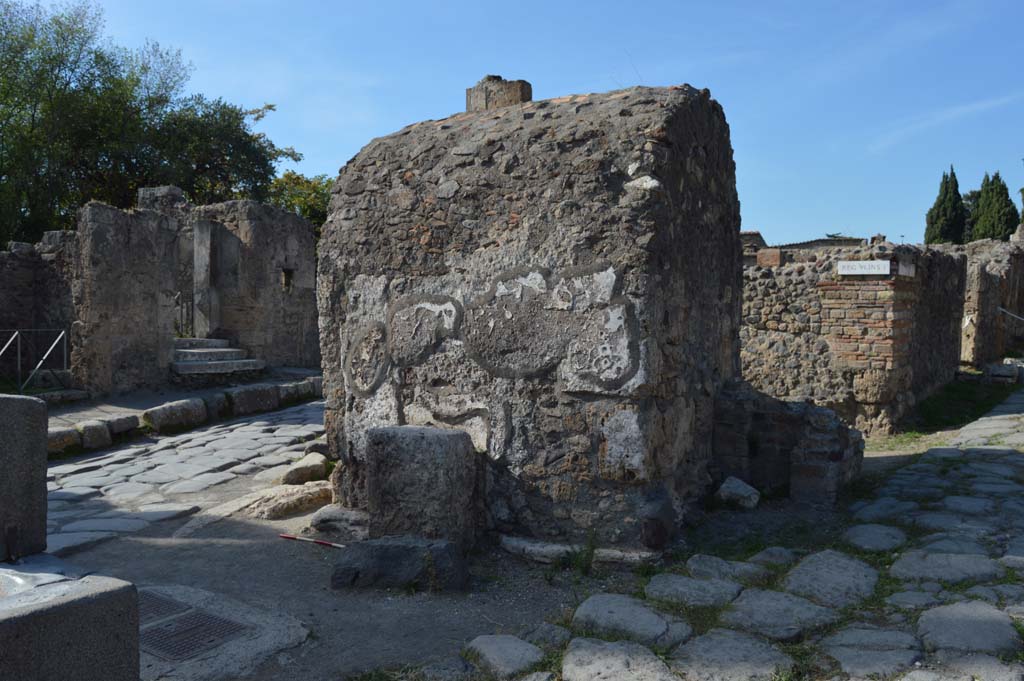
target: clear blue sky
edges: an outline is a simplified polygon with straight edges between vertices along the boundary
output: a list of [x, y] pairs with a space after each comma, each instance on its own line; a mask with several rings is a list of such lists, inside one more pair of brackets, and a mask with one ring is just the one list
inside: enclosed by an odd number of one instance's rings
[[488, 73], [531, 81], [535, 99], [632, 86], [687, 83], [709, 89], [727, 113], [735, 155], [744, 229], [760, 229], [770, 243], [794, 241], [838, 231], [858, 235], [884, 233], [894, 240], [921, 241], [925, 214], [935, 197], [942, 171], [954, 164], [963, 190], [977, 187], [984, 172], [1001, 171], [1017, 204], [1024, 176], [1024, 0], [867, 0], [614, 2], [380, 1], [354, 3], [305, 0], [102, 0], [109, 35], [121, 45], [134, 46], [148, 38], [179, 49], [195, 68], [189, 89], [251, 108], [270, 101], [279, 107], [259, 125], [278, 145], [293, 146], [306, 157], [296, 168], [306, 174], [333, 174], [369, 140], [419, 120], [441, 118], [464, 109], [464, 89]]

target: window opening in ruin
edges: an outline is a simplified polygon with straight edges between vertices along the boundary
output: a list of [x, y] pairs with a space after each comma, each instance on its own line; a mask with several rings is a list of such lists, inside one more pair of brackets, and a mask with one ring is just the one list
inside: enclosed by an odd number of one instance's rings
[[281, 286], [284, 291], [288, 292], [292, 291], [294, 269], [281, 268]]

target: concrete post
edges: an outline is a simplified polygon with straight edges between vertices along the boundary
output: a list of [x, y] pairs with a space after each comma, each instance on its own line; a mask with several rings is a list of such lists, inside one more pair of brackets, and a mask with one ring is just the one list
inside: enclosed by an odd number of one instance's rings
[[47, 405], [41, 399], [22, 396], [0, 395], [0, 468], [3, 472], [0, 476], [0, 562], [43, 552], [46, 548], [47, 491], [46, 486], [47, 444]]

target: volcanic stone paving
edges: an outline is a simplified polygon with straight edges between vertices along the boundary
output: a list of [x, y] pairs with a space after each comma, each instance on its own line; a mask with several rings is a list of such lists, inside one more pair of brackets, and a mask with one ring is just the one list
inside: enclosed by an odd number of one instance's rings
[[1005, 443], [1024, 448], [1024, 393], [1017, 393], [988, 416], [962, 429], [956, 447], [932, 449], [882, 480], [872, 494], [849, 505], [846, 529], [838, 532], [830, 546], [770, 547], [739, 561], [698, 554], [658, 566], [640, 594], [590, 594], [560, 626], [546, 624], [543, 637], [528, 631], [519, 643], [505, 635], [499, 642], [483, 636], [470, 645], [482, 661], [498, 656], [502, 678], [555, 678], [537, 673], [537, 646], [548, 650], [561, 667], [539, 666], [562, 673], [562, 679], [733, 681], [797, 679], [902, 679], [910, 681], [1024, 680], [1024, 654], [1019, 621], [1024, 618], [1024, 588], [1014, 571], [1024, 566], [1024, 454]]
[[293, 461], [302, 459], [310, 441], [323, 435], [323, 402], [314, 402], [268, 414], [262, 414], [136, 445], [123, 446], [99, 455], [51, 465], [48, 471], [48, 552], [59, 555], [127, 533], [138, 532], [153, 523], [190, 514], [225, 500], [217, 492], [217, 486], [239, 479], [253, 489], [272, 486]]

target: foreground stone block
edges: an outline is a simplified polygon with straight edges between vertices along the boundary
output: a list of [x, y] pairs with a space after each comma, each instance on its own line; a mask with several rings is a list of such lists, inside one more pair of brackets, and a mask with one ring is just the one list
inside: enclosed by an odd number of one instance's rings
[[413, 588], [421, 590], [438, 591], [464, 590], [467, 586], [469, 578], [468, 567], [460, 549], [451, 542], [440, 540], [429, 540], [417, 537], [390, 537], [381, 539], [375, 539], [348, 545], [344, 551], [332, 574], [331, 585], [333, 589], [366, 588]]
[[416, 427], [395, 427], [370, 430], [368, 436], [367, 486], [369, 497], [370, 537], [406, 534], [449, 540], [466, 550], [472, 547], [482, 524], [478, 508], [479, 460], [468, 435], [461, 431]]
[[671, 673], [666, 665], [652, 652], [640, 644], [628, 642], [609, 642], [585, 638], [577, 638], [570, 642], [562, 661], [562, 681], [592, 681], [596, 680], [635, 681], [678, 681], [678, 677]]
[[0, 399], [0, 423], [3, 427], [3, 435], [0, 444], [0, 532], [0, 562], [45, 551], [46, 546], [47, 492], [46, 484], [47, 470], [47, 404], [36, 398], [2, 395]]
[[536, 646], [511, 635], [484, 635], [476, 638], [468, 645], [467, 649], [478, 657], [480, 666], [489, 673], [499, 679], [506, 679], [521, 673], [540, 662], [543, 658], [543, 651]]
[[225, 391], [233, 415], [238, 416], [269, 411], [277, 409], [280, 404], [280, 398], [278, 386], [273, 384], [255, 384], [229, 389]]
[[922, 613], [918, 621], [918, 632], [927, 647], [936, 649], [999, 654], [1016, 652], [1022, 649], [1022, 641], [1014, 626], [1011, 617], [990, 604], [970, 600], [934, 608]]
[[366, 507], [367, 430], [392, 424], [452, 426], [468, 432], [476, 449], [493, 461], [487, 496], [489, 524], [542, 539], [580, 543], [593, 534], [599, 544], [642, 545], [643, 506], [663, 495], [677, 509], [703, 495], [711, 483], [711, 429], [714, 395], [738, 370], [741, 243], [734, 167], [725, 115], [707, 91], [681, 87], [640, 88], [527, 103], [417, 124], [368, 144], [339, 174], [319, 248], [318, 284], [328, 439], [342, 462], [338, 497], [348, 506]]
[[756, 637], [743, 633], [725, 629], [712, 629], [705, 634], [692, 640], [675, 650], [670, 659], [671, 668], [689, 681], [771, 681], [790, 671], [794, 665], [792, 659], [774, 646]]
[[47, 452], [50, 454], [58, 454], [70, 450], [80, 448], [82, 445], [81, 433], [76, 429], [72, 427], [66, 427], [48, 430], [47, 443]]
[[90, 576], [76, 581], [66, 581], [49, 584], [5, 598], [0, 595], [0, 678], [39, 681], [139, 681], [139, 631], [138, 598], [134, 585], [114, 578]]

